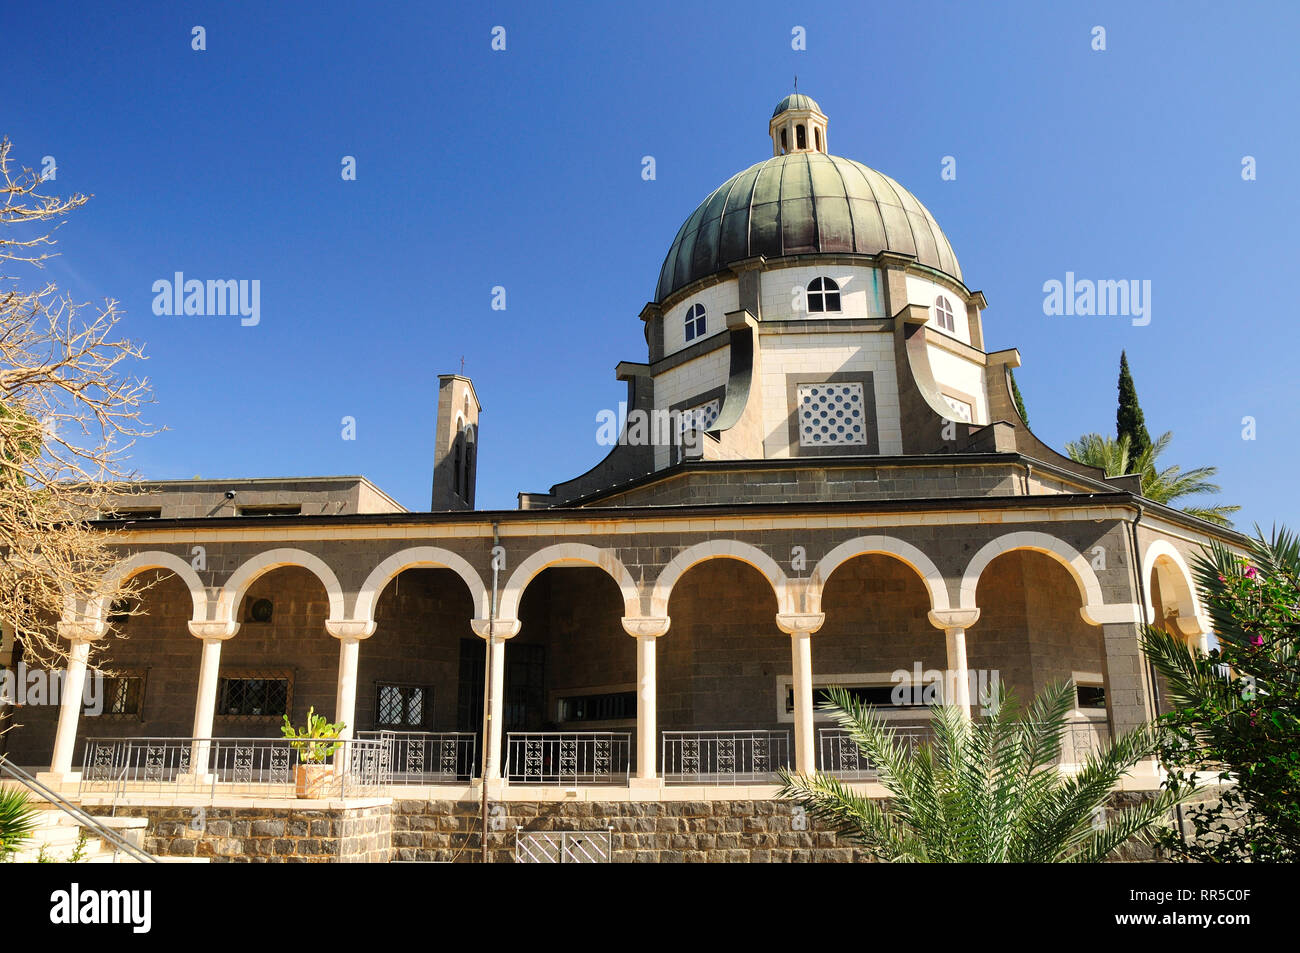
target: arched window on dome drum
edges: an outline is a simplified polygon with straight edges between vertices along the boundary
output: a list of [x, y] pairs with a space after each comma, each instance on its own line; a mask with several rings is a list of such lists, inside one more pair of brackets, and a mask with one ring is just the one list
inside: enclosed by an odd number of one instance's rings
[[936, 324], [941, 328], [948, 331], [955, 331], [955, 325], [953, 309], [948, 301], [944, 296], [940, 295], [936, 299], [934, 307]]
[[815, 142], [817, 151], [823, 151], [821, 132], [819, 128], [815, 128], [814, 131]]
[[788, 151], [788, 143], [787, 130], [783, 127], [780, 132], [781, 152], [785, 155]]
[[839, 289], [838, 285], [834, 280], [824, 277], [819, 277], [812, 280], [807, 287], [807, 303], [809, 313], [839, 312], [841, 310]]
[[688, 342], [705, 335], [706, 327], [706, 308], [701, 304], [697, 303], [686, 312], [684, 331], [684, 340]]
[[798, 124], [796, 127], [796, 148], [801, 150], [807, 148], [807, 143], [806, 130], [804, 124]]

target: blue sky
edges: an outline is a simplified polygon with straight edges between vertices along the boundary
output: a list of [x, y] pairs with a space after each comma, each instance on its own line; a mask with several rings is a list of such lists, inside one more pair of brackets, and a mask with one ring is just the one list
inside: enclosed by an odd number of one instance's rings
[[[987, 293], [986, 347], [1021, 349], [1019, 380], [1036, 434], [1057, 448], [1084, 432], [1113, 430], [1119, 351], [1127, 349], [1150, 431], [1176, 433], [1166, 463], [1219, 465], [1223, 501], [1243, 504], [1238, 526], [1296, 520], [1295, 250], [1298, 244], [1296, 4], [1045, 3], [486, 5], [318, 3], [51, 3], [9, 14], [6, 31], [24, 40], [9, 52], [0, 127], [25, 165], [56, 157], [58, 191], [95, 194], [60, 232], [62, 256], [46, 272], [82, 299], [119, 298], [128, 335], [145, 343], [156, 400], [148, 419], [169, 429], [136, 448], [134, 466], [151, 479], [363, 473], [413, 510], [428, 507], [437, 374], [466, 368], [483, 402], [479, 506], [513, 508], [517, 490], [543, 491], [600, 460], [594, 415], [625, 397], [614, 364], [646, 357], [639, 312], [652, 293], [663, 256], [681, 222], [718, 183], [771, 153], [765, 122], [795, 75], [829, 115], [829, 149], [894, 176], [929, 206], [956, 248], [969, 286]], [[1151, 324], [1137, 328], [1125, 317], [1044, 316], [1042, 283], [1070, 271], [1080, 277], [1152, 281]], [[152, 283], [180, 271], [189, 277], [261, 280], [261, 323], [244, 328], [237, 317], [154, 316]], [[357, 157], [357, 181], [341, 179], [342, 156]], [[1258, 180], [1242, 181], [1242, 157], [1255, 156]], [[507, 310], [491, 310], [491, 288], [506, 287]], [[191, 50], [192, 26], [206, 28], [206, 51]], [[1093, 26], [1106, 27], [1106, 51], [1091, 50]], [[655, 156], [657, 179], [641, 180], [643, 155]], [[940, 180], [945, 155], [957, 158], [956, 180]], [[506, 51], [490, 49], [495, 25], [506, 27]], [[791, 50], [793, 27], [806, 28], [807, 50]], [[355, 417], [357, 440], [342, 440], [342, 417]], [[1245, 416], [1256, 418], [1257, 439], [1241, 439]]]

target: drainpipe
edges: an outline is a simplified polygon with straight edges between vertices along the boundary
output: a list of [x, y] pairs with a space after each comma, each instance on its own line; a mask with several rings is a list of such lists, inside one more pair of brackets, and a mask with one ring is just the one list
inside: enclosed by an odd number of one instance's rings
[[492, 590], [486, 646], [487, 657], [485, 668], [486, 683], [484, 695], [483, 744], [484, 751], [482, 776], [481, 813], [482, 830], [481, 839], [481, 862], [488, 863], [488, 779], [491, 773], [491, 715], [493, 708], [492, 688], [494, 681], [494, 654], [493, 650], [494, 630], [498, 605], [498, 567], [494, 552], [499, 544], [499, 523], [494, 520], [492, 524], [493, 534], [492, 573]]
[[[1140, 613], [1146, 603], [1145, 581], [1142, 577], [1142, 571], [1137, 532], [1138, 525], [1144, 512], [1143, 507], [1139, 501], [1136, 505], [1137, 513], [1130, 524], [1130, 534], [1134, 574], [1136, 579], [1136, 586]], [[1153, 663], [1147, 658], [1147, 664], [1150, 686], [1150, 692], [1154, 715], [1159, 716], [1159, 695], [1155, 669]]]

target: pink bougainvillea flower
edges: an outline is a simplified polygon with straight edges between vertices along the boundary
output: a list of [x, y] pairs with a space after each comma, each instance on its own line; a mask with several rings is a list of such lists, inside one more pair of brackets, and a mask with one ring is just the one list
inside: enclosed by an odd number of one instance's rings
[[1264, 640], [1262, 635], [1257, 635], [1251, 640], [1251, 644], [1256, 647], [1262, 647]]
[[1245, 574], [1246, 578], [1253, 579], [1257, 577], [1258, 571], [1256, 567], [1248, 565], [1246, 569]]

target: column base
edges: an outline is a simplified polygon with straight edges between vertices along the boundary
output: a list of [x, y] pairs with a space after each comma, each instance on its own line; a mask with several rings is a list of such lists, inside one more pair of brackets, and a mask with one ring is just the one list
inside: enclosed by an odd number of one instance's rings
[[[486, 785], [487, 787], [487, 793], [489, 800], [496, 799], [502, 799], [508, 786], [506, 781], [501, 778], [487, 779]], [[476, 798], [482, 797], [484, 782], [480, 779], [476, 779], [471, 786], [472, 795]]]
[[646, 791], [658, 791], [663, 789], [665, 785], [662, 777], [653, 777], [647, 778], [633, 777], [629, 779], [629, 788], [633, 790]]
[[63, 784], [80, 784], [82, 777], [82, 773], [78, 771], [58, 772], [38, 772], [35, 776], [36, 781], [56, 790]]
[[175, 775], [175, 783], [179, 785], [209, 786], [216, 781], [216, 775], [211, 773], [183, 773]]

